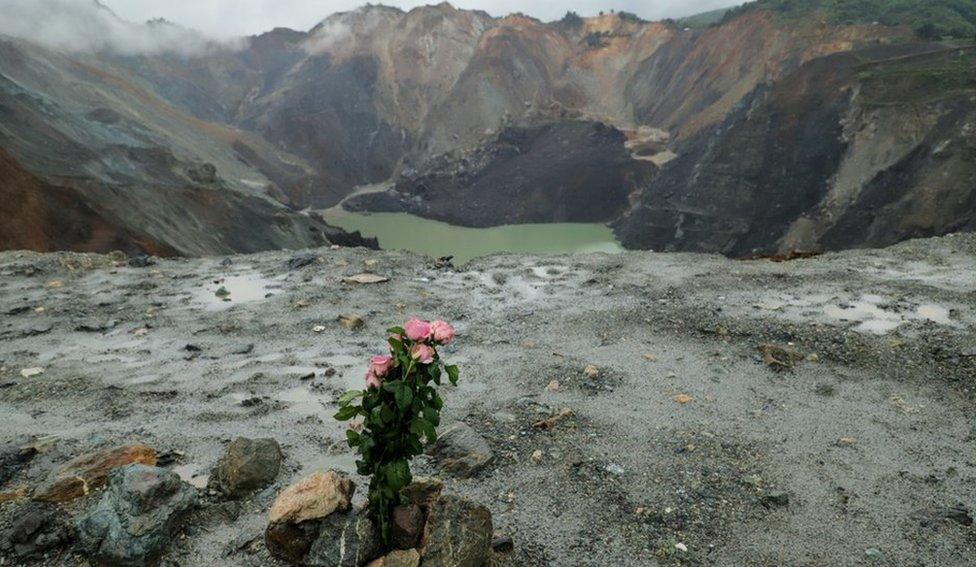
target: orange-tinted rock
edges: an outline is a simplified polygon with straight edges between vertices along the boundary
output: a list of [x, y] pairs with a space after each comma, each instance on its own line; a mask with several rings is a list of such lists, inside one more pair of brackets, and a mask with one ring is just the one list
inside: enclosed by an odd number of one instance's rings
[[350, 510], [352, 497], [355, 491], [355, 483], [346, 476], [331, 470], [326, 472], [315, 473], [290, 486], [280, 493], [272, 506], [269, 516], [270, 523], [299, 523], [307, 520], [323, 518], [336, 511], [343, 512]]
[[367, 567], [418, 567], [420, 560], [420, 555], [415, 548], [407, 550], [396, 550], [369, 563]]
[[109, 472], [116, 468], [131, 464], [156, 465], [156, 451], [150, 447], [142, 444], [132, 444], [77, 457], [60, 468], [53, 478], [36, 490], [33, 499], [39, 501], [61, 503], [83, 496], [92, 490], [105, 485]]

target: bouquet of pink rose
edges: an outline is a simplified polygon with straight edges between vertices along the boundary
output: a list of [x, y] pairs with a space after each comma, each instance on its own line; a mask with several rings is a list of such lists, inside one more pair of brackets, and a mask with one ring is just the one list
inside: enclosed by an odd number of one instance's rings
[[412, 481], [409, 460], [424, 452], [424, 438], [428, 444], [434, 442], [443, 402], [434, 385], [440, 385], [443, 372], [454, 386], [460, 376], [457, 366], [443, 364], [435, 346], [449, 344], [454, 339], [454, 329], [444, 321], [427, 322], [412, 317], [402, 328], [388, 329], [390, 354], [373, 356], [365, 378], [366, 389], [349, 391], [340, 398], [336, 420], [343, 421], [363, 417], [361, 430], [348, 429], [346, 433], [349, 446], [357, 449], [361, 459], [356, 461], [358, 473], [370, 476], [368, 496], [370, 516], [379, 528], [385, 541], [389, 542], [392, 510], [400, 501], [400, 491]]

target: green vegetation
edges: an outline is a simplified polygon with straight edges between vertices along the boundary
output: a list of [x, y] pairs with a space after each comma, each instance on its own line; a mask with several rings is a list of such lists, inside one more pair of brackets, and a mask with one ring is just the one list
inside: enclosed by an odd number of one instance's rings
[[771, 10], [782, 14], [787, 17], [804, 17], [816, 12], [824, 13], [830, 22], [836, 24], [870, 24], [875, 22], [888, 26], [906, 26], [916, 31], [919, 36], [925, 39], [936, 39], [945, 37], [972, 38], [976, 35], [976, 1], [972, 0], [759, 0], [729, 10], [723, 20], [727, 21], [740, 15], [759, 10]]
[[710, 27], [721, 23], [731, 8], [720, 9], [709, 11], [678, 19], [674, 23], [679, 27], [697, 29]]
[[580, 28], [583, 26], [584, 22], [581, 16], [577, 13], [573, 11], [568, 11], [559, 23], [566, 27], [571, 28]]
[[624, 21], [628, 21], [637, 23], [646, 22], [641, 18], [634, 13], [623, 11], [619, 11], [617, 14], [620, 19]]
[[868, 104], [877, 105], [912, 103], [927, 103], [960, 95], [970, 96], [976, 92], [976, 57], [971, 50], [944, 54], [932, 57], [921, 57], [878, 66], [863, 72], [860, 76], [863, 98]]

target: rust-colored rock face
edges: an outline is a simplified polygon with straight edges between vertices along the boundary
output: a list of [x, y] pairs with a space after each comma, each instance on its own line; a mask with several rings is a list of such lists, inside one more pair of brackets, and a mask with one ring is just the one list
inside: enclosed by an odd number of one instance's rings
[[82, 252], [103, 252], [112, 250], [141, 251], [159, 255], [172, 255], [173, 249], [155, 242], [151, 238], [130, 231], [123, 224], [100, 212], [81, 194], [73, 189], [50, 184], [24, 169], [4, 149], [0, 147], [0, 219], [0, 249], [47, 251], [68, 250]]
[[156, 465], [156, 451], [150, 447], [140, 444], [134, 444], [80, 456], [62, 466], [53, 478], [34, 493], [33, 499], [44, 502], [61, 503], [70, 501], [85, 495], [91, 491], [105, 485], [109, 474], [113, 469], [132, 464], [140, 464], [152, 466]]

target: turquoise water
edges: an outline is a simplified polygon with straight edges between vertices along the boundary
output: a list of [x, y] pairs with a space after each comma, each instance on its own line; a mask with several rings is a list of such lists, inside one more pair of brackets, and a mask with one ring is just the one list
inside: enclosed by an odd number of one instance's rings
[[381, 248], [407, 250], [425, 254], [433, 257], [454, 256], [454, 262], [459, 265], [479, 257], [497, 253], [561, 254], [566, 253], [605, 252], [613, 253], [623, 251], [609, 227], [602, 224], [561, 223], [510, 225], [488, 228], [476, 228], [460, 227], [403, 213], [356, 213], [329, 211], [324, 216], [329, 223], [350, 231], [360, 230], [365, 236], [377, 237]]

